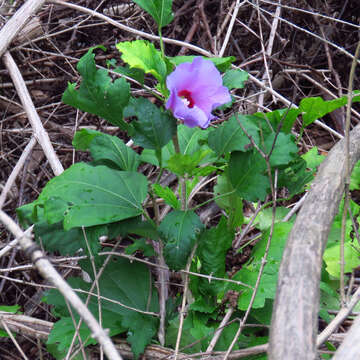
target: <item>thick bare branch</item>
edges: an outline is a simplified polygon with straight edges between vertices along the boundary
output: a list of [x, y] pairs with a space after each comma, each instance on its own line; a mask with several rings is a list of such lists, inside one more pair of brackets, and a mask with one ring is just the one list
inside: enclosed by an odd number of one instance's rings
[[[319, 169], [318, 174], [306, 199], [298, 215], [287, 242], [279, 272], [278, 286], [273, 315], [270, 337], [269, 359], [280, 360], [316, 359], [316, 339], [318, 327], [319, 286], [323, 253], [334, 216], [338, 212], [338, 208], [344, 189], [345, 143], [342, 139], [330, 152], [328, 156]], [[350, 162], [351, 170], [360, 156], [360, 125], [351, 132], [350, 143]]]
[[28, 0], [12, 17], [3, 27], [0, 32], [0, 57], [3, 55], [12, 41], [18, 34], [29, 19], [45, 2], [45, 0]]

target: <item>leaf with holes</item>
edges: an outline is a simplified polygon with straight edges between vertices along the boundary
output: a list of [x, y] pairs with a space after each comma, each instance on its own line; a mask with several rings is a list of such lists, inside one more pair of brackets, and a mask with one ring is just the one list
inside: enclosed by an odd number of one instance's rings
[[107, 69], [97, 69], [94, 59], [95, 55], [92, 51], [97, 47], [89, 48], [87, 53], [80, 59], [77, 68], [82, 78], [81, 84], [78, 90], [76, 90], [76, 84], [69, 83], [67, 88], [63, 95], [62, 100], [65, 103], [81, 110], [87, 112], [97, 115], [107, 120], [111, 123], [126, 130], [128, 125], [123, 121], [123, 110], [128, 103], [130, 96], [130, 85], [122, 78], [112, 81]]

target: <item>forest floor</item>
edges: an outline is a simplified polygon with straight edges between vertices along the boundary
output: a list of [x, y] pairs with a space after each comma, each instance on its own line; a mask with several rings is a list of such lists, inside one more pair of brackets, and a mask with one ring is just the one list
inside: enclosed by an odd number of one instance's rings
[[[163, 37], [183, 41], [182, 47], [165, 40], [166, 55], [198, 55], [186, 43], [195, 45], [216, 56], [236, 56], [235, 66], [252, 74], [244, 89], [237, 91], [238, 99], [234, 106], [244, 114], [285, 108], [300, 101], [304, 97], [319, 96], [327, 100], [343, 96], [347, 93], [351, 62], [359, 37], [360, 14], [358, 0], [336, 1], [276, 0], [242, 1], [232, 28], [228, 35], [236, 0], [173, 0], [174, 21], [163, 29]], [[142, 38], [132, 30], [139, 30], [147, 34], [157, 35], [157, 27], [152, 18], [131, 1], [111, 0], [74, 0], [61, 3], [48, 2], [32, 17], [31, 28], [19, 34], [9, 47], [10, 52], [18, 65], [37, 111], [59, 159], [64, 168], [89, 156], [74, 150], [72, 144], [73, 135], [78, 129], [89, 128], [124, 137], [119, 130], [96, 116], [80, 112], [62, 103], [61, 98], [69, 82], [79, 81], [76, 64], [89, 48], [100, 44], [108, 48], [106, 52], [97, 51], [96, 62], [105, 66], [107, 59], [114, 58], [120, 61], [120, 55], [115, 47], [115, 43]], [[34, 134], [4, 63], [0, 63], [0, 193]], [[43, 295], [34, 284], [43, 284], [42, 278], [32, 268], [26, 270], [29, 261], [19, 249], [15, 248], [0, 259], [0, 304], [20, 306], [25, 315], [49, 321], [55, 321], [47, 306], [38, 300]], [[46, 157], [39, 145], [35, 145], [0, 206], [11, 218], [16, 219], [15, 209], [36, 199], [44, 186], [54, 175]], [[315, 146], [325, 156], [344, 133], [344, 109], [339, 109], [321, 119], [321, 124], [314, 124], [306, 128], [299, 147], [302, 154]], [[16, 338], [20, 347], [29, 359], [38, 359], [41, 344], [25, 335]], [[0, 0], [0, 29], [24, 2], [20, 0]], [[8, 338], [0, 338], [0, 359], [22, 359], [12, 340]], [[0, 224], [0, 249], [12, 240], [12, 236]], [[103, 18], [67, 6], [72, 3], [107, 16]], [[108, 22], [108, 17], [127, 26], [128, 32], [116, 27]], [[228, 264], [245, 262], [247, 254], [245, 249], [240, 260], [228, 257]], [[353, 89], [360, 89], [360, 71], [358, 66]], [[72, 263], [69, 259], [68, 268], [61, 268], [63, 276], [70, 276]], [[360, 122], [359, 112], [352, 115], [352, 127]], [[43, 348], [43, 359], [52, 359]], [[295, 133], [300, 130], [301, 124], [297, 123], [293, 129]]]

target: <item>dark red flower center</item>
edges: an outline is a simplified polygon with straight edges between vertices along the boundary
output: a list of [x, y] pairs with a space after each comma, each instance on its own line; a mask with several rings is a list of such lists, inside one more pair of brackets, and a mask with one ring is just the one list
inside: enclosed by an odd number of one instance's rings
[[191, 92], [190, 92], [187, 90], [182, 90], [178, 92], [178, 96], [184, 99], [186, 99], [187, 103], [186, 102], [187, 107], [192, 108], [193, 108], [194, 104], [195, 104], [193, 99], [192, 96]]

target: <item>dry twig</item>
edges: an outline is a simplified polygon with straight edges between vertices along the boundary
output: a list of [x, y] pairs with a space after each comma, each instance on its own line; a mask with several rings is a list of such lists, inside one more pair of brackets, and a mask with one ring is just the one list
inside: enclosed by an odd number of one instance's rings
[[52, 284], [55, 285], [60, 292], [64, 297], [73, 307], [79, 313], [80, 317], [84, 319], [92, 333], [92, 336], [103, 346], [105, 354], [111, 359], [118, 360], [122, 359], [116, 350], [108, 335], [99, 325], [97, 321], [88, 309], [82, 302], [78, 296], [73, 290], [62, 278], [56, 271], [52, 265], [37, 245], [34, 244], [29, 235], [24, 233], [21, 229], [10, 217], [0, 210], [0, 220], [11, 233], [17, 238], [22, 249], [32, 260], [41, 275]]

